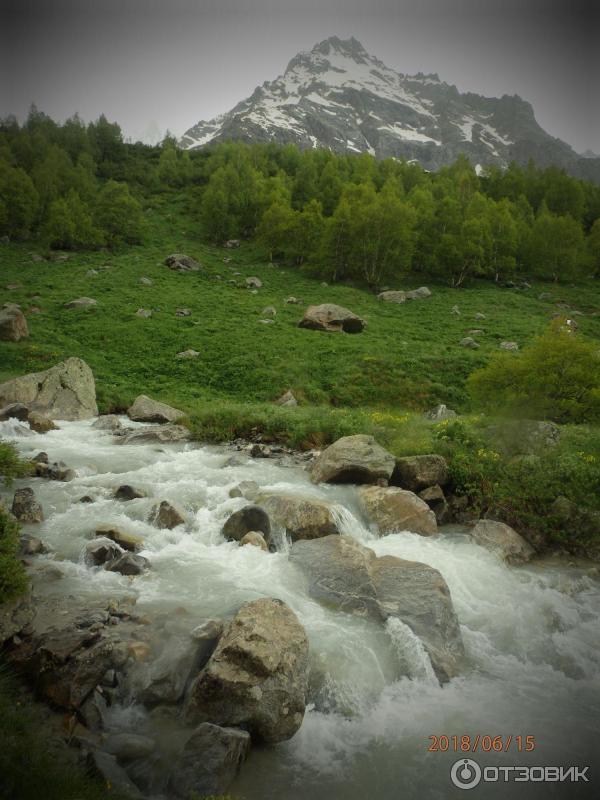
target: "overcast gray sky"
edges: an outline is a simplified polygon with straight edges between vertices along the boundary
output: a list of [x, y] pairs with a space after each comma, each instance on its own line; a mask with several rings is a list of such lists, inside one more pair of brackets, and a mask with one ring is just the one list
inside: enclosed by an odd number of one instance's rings
[[162, 133], [168, 128], [178, 135], [198, 121], [229, 109], [260, 84], [281, 74], [294, 54], [331, 35], [358, 38], [367, 50], [401, 73], [435, 72], [462, 91], [472, 91], [491, 96], [518, 94], [532, 103], [541, 127], [583, 152], [587, 147], [600, 154], [600, 2], [594, 0], [325, 0], [0, 0], [0, 67], [0, 114], [24, 115], [31, 101], [60, 121], [77, 111], [88, 121], [103, 113], [120, 124], [128, 137], [142, 137], [153, 123]]

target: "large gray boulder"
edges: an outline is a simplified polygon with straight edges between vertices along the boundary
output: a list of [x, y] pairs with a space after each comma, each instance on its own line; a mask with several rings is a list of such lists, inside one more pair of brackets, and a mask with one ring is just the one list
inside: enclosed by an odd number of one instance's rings
[[263, 534], [266, 541], [268, 542], [270, 537], [271, 528], [269, 516], [263, 508], [257, 505], [250, 504], [237, 511], [232, 513], [225, 523], [222, 529], [222, 535], [229, 540], [240, 541], [247, 533], [254, 532], [259, 532]]
[[330, 607], [360, 616], [371, 618], [382, 623], [391, 618], [397, 618], [407, 625], [421, 641], [431, 660], [432, 666], [439, 680], [443, 682], [459, 674], [464, 656], [464, 648], [457, 619], [448, 588], [441, 574], [435, 569], [427, 565], [390, 556], [377, 558], [374, 552], [347, 536], [329, 536], [317, 540], [296, 542], [291, 548], [290, 559], [307, 577], [309, 595]]
[[44, 516], [41, 504], [37, 501], [33, 489], [26, 487], [25, 488], [17, 489], [14, 495], [11, 511], [14, 516], [22, 523], [39, 523], [43, 521]]
[[332, 506], [325, 501], [288, 494], [271, 494], [257, 496], [257, 502], [268, 514], [272, 522], [284, 529], [285, 533], [294, 541], [301, 539], [310, 539], [340, 533], [337, 519]]
[[138, 428], [130, 431], [116, 439], [116, 443], [128, 445], [131, 444], [166, 444], [179, 443], [187, 441], [191, 438], [191, 432], [185, 426], [173, 424], [165, 424], [160, 426], [150, 426]]
[[139, 395], [127, 411], [128, 417], [134, 421], [152, 423], [172, 423], [185, 416], [184, 412], [168, 405], [154, 400], [145, 395]]
[[393, 532], [409, 531], [425, 536], [437, 534], [437, 523], [435, 514], [430, 508], [425, 501], [412, 492], [395, 487], [364, 486], [359, 489], [359, 497], [361, 508], [369, 523], [376, 526], [380, 534], [384, 535]]
[[422, 455], [398, 458], [395, 467], [391, 480], [391, 484], [416, 492], [435, 485], [442, 486], [448, 484], [449, 474], [448, 465], [444, 457], [436, 454]]
[[326, 303], [314, 306], [309, 306], [298, 326], [304, 328], [334, 332], [359, 333], [365, 328], [365, 321], [349, 310], [338, 305]]
[[375, 484], [382, 480], [389, 481], [395, 466], [395, 457], [378, 444], [372, 436], [359, 434], [340, 438], [321, 453], [315, 460], [311, 469], [311, 478], [313, 482]]
[[29, 333], [26, 319], [20, 308], [14, 304], [0, 310], [0, 340], [16, 342], [28, 337]]
[[206, 722], [199, 725], [185, 744], [175, 763], [168, 782], [169, 793], [183, 800], [193, 797], [212, 797], [224, 794], [237, 775], [248, 754], [251, 743], [248, 732], [235, 728], [219, 726]]
[[201, 264], [191, 257], [187, 255], [179, 253], [175, 253], [165, 257], [165, 265], [174, 271], [186, 272], [187, 271], [197, 271], [201, 269]]
[[392, 290], [388, 290], [381, 292], [378, 296], [379, 299], [385, 302], [404, 303], [408, 300], [413, 300], [424, 299], [431, 296], [431, 292], [428, 288], [423, 286], [417, 289], [408, 291]]
[[253, 737], [271, 744], [291, 738], [301, 726], [305, 710], [308, 672], [308, 641], [304, 629], [291, 609], [279, 599], [263, 598], [243, 605], [223, 634], [212, 656], [192, 686], [186, 708], [186, 718], [192, 722], [210, 722], [225, 726], [240, 726], [249, 731]]
[[509, 564], [519, 564], [530, 560], [535, 553], [534, 549], [511, 527], [499, 521], [487, 520], [480, 520], [470, 532], [471, 537], [476, 543], [490, 551]]
[[33, 410], [40, 412], [53, 419], [80, 420], [97, 416], [95, 384], [92, 372], [88, 365], [81, 359], [72, 357], [47, 370], [18, 377], [0, 384], [0, 407], [14, 403], [23, 403]]

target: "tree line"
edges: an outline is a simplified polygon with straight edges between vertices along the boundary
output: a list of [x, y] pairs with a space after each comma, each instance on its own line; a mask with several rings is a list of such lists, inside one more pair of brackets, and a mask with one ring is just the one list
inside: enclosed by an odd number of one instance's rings
[[33, 106], [23, 126], [11, 118], [0, 121], [0, 233], [13, 239], [40, 238], [51, 247], [76, 249], [139, 243], [143, 237], [143, 205], [162, 192], [184, 196], [201, 237], [216, 245], [233, 238], [255, 240], [268, 258], [282, 260], [331, 281], [351, 280], [379, 286], [409, 274], [428, 276], [459, 286], [472, 277], [502, 281], [523, 277], [565, 281], [600, 273], [600, 188], [553, 167], [544, 169], [512, 163], [505, 169], [488, 167], [479, 174], [464, 156], [433, 174], [415, 164], [392, 159], [378, 160], [369, 155], [339, 155], [326, 150], [299, 150], [295, 145], [223, 143], [190, 152], [180, 150], [170, 135], [158, 147], [125, 142], [119, 126], [103, 117], [86, 125], [76, 115], [60, 126]]

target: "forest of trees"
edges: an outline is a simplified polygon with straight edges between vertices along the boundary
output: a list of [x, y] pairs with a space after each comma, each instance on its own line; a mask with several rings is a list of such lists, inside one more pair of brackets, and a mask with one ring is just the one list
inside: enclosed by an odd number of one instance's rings
[[376, 287], [408, 274], [422, 275], [459, 286], [472, 277], [506, 281], [518, 277], [565, 281], [600, 273], [600, 187], [569, 176], [558, 168], [537, 169], [532, 163], [524, 168], [512, 163], [505, 171], [492, 166], [479, 175], [464, 156], [452, 165], [430, 174], [416, 164], [389, 159], [378, 161], [369, 155], [338, 155], [326, 150], [301, 151], [293, 145], [224, 143], [191, 152], [181, 151], [170, 135], [157, 147], [124, 142], [120, 127], [103, 116], [86, 126], [76, 115], [60, 125], [33, 107], [23, 126], [11, 118], [0, 121], [0, 235], [14, 240], [37, 238], [49, 247], [72, 249], [140, 243], [144, 234], [143, 207], [155, 194], [170, 193], [185, 197], [200, 237], [216, 245], [233, 238], [256, 240], [269, 258], [282, 260], [331, 281], [354, 280]]

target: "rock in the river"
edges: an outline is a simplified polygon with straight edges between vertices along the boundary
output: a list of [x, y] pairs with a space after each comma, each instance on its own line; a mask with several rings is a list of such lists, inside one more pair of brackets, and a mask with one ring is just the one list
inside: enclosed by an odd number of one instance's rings
[[132, 486], [128, 485], [121, 485], [115, 492], [114, 498], [121, 501], [130, 501], [134, 499], [141, 499], [146, 495], [141, 491]]
[[240, 542], [240, 546], [245, 546], [247, 545], [257, 547], [262, 550], [268, 552], [268, 546], [262, 533], [254, 531], [250, 531], [241, 538]]
[[391, 484], [416, 492], [434, 485], [443, 486], [447, 484], [449, 477], [448, 465], [444, 457], [436, 454], [429, 454], [416, 456], [398, 458], [391, 479]]
[[98, 538], [87, 543], [85, 550], [85, 558], [87, 562], [94, 566], [99, 566], [118, 558], [122, 555], [123, 551], [115, 542], [107, 538]]
[[133, 800], [141, 800], [142, 795], [138, 788], [131, 780], [124, 769], [120, 767], [115, 756], [98, 749], [92, 749], [88, 751], [87, 760], [87, 766], [90, 772], [99, 778], [112, 789]]
[[64, 304], [64, 307], [68, 309], [86, 309], [97, 305], [97, 300], [87, 297], [80, 297]]
[[252, 531], [257, 531], [263, 534], [267, 542], [269, 541], [271, 529], [269, 517], [266, 511], [257, 505], [249, 505], [244, 507], [230, 516], [222, 528], [222, 534], [226, 539], [240, 541], [244, 535]]
[[298, 323], [298, 327], [333, 332], [361, 333], [365, 326], [365, 321], [349, 310], [338, 305], [326, 303], [314, 306], [309, 306], [304, 315], [303, 319]]
[[142, 735], [127, 732], [125, 733], [116, 733], [109, 735], [103, 745], [104, 749], [110, 754], [115, 756], [119, 762], [126, 762], [149, 757], [154, 751], [156, 746], [154, 740]]
[[149, 566], [149, 560], [137, 554], [128, 552], [122, 554], [106, 563], [105, 568], [107, 571], [116, 572], [126, 576], [134, 576], [142, 574]]
[[97, 526], [95, 533], [95, 537], [104, 537], [114, 542], [123, 549], [132, 552], [140, 551], [144, 545], [144, 540], [140, 537], [123, 531], [111, 524]]
[[221, 627], [205, 631], [203, 639], [195, 637], [190, 640], [172, 638], [165, 645], [163, 652], [148, 664], [138, 696], [142, 703], [150, 707], [163, 704], [174, 705], [182, 699], [186, 689], [213, 653], [222, 631]]
[[16, 402], [18, 403], [11, 403], [0, 410], [0, 421], [5, 421], [12, 418], [24, 422], [28, 421], [30, 411], [26, 404]]
[[418, 493], [420, 498], [427, 503], [429, 507], [435, 514], [438, 525], [444, 524], [449, 514], [449, 507], [442, 488], [438, 485], [434, 485], [423, 490]]
[[108, 414], [97, 417], [99, 418], [92, 424], [92, 428], [114, 432], [118, 431], [122, 429], [122, 424], [117, 414]]
[[392, 617], [402, 621], [420, 638], [431, 660], [433, 668], [440, 681], [445, 681], [459, 673], [464, 655], [464, 649], [457, 619], [447, 585], [439, 572], [428, 565], [388, 556], [377, 558], [374, 552], [347, 536], [329, 536], [318, 540], [295, 542], [291, 549], [290, 561], [300, 569], [307, 578], [310, 596], [329, 607], [382, 622]]
[[161, 444], [178, 443], [187, 441], [192, 437], [189, 429], [182, 425], [168, 424], [157, 426], [150, 426], [135, 429], [118, 438], [117, 441], [120, 444]]
[[43, 521], [44, 517], [42, 507], [36, 498], [33, 489], [28, 487], [16, 490], [13, 500], [11, 511], [14, 516], [22, 523], [39, 523]]
[[249, 752], [251, 741], [248, 732], [235, 728], [219, 726], [206, 722], [198, 726], [186, 743], [176, 761], [168, 782], [169, 791], [176, 797], [185, 800], [192, 797], [204, 797], [222, 795], [228, 788], [237, 775]]
[[501, 522], [490, 520], [480, 520], [470, 532], [472, 539], [478, 544], [489, 550], [505, 561], [510, 564], [517, 564], [529, 561], [536, 551], [515, 531], [509, 526]]
[[182, 524], [185, 524], [185, 517], [182, 512], [166, 501], [162, 501], [151, 510], [150, 521], [159, 528], [164, 529], [172, 529]]
[[444, 404], [440, 404], [425, 414], [426, 418], [433, 421], [441, 421], [455, 418], [458, 416], [456, 412], [448, 407]]
[[50, 464], [43, 461], [35, 461], [35, 474], [37, 477], [66, 482], [73, 480], [76, 474], [74, 470], [70, 468], [62, 461], [54, 462]]
[[201, 267], [200, 263], [191, 257], [187, 255], [179, 253], [175, 253], [166, 257], [164, 264], [171, 270], [184, 272], [189, 271], [198, 271]]
[[39, 538], [24, 533], [20, 538], [20, 543], [19, 552], [24, 556], [33, 556], [46, 553], [48, 552], [47, 548]]
[[127, 411], [128, 416], [134, 421], [152, 423], [166, 423], [173, 422], [185, 416], [184, 412], [163, 403], [153, 400], [147, 396], [143, 395], [139, 395]]
[[375, 484], [382, 480], [389, 480], [395, 467], [395, 457], [378, 444], [372, 436], [359, 434], [340, 438], [321, 453], [315, 460], [311, 469], [311, 478], [313, 482]]
[[298, 404], [297, 400], [291, 390], [287, 390], [284, 394], [279, 397], [275, 402], [275, 404], [280, 406], [289, 407], [297, 406]]
[[52, 419], [79, 420], [95, 417], [98, 412], [96, 403], [95, 382], [91, 370], [85, 362], [78, 358], [70, 358], [47, 370], [18, 377], [0, 385], [0, 407], [12, 403], [21, 403], [27, 405], [29, 409], [43, 413]]
[[291, 738], [301, 726], [305, 710], [308, 670], [308, 641], [304, 629], [291, 609], [279, 599], [263, 598], [243, 605], [225, 631], [208, 663], [192, 686], [186, 710], [188, 721], [209, 722], [226, 726], [243, 726], [254, 737], [268, 743], [275, 743]]
[[28, 406], [22, 403], [12, 403], [0, 410], [0, 422], [12, 418], [24, 422], [28, 422], [31, 430], [37, 433], [45, 433], [51, 430], [58, 429], [51, 419], [38, 411], [31, 410]]
[[364, 486], [359, 489], [359, 498], [363, 512], [371, 524], [374, 524], [382, 535], [394, 532], [409, 531], [425, 536], [437, 534], [437, 523], [435, 515], [426, 502], [412, 492], [395, 487]]
[[259, 485], [255, 481], [249, 480], [242, 481], [229, 491], [229, 495], [231, 498], [238, 497], [243, 497], [252, 502], [256, 499], [260, 489]]
[[51, 430], [57, 430], [58, 428], [50, 418], [46, 415], [34, 410], [29, 411], [28, 420], [30, 429], [37, 433], [44, 434]]
[[257, 496], [257, 502], [267, 513], [272, 522], [282, 527], [287, 535], [294, 541], [301, 539], [310, 539], [340, 533], [337, 520], [333, 506], [324, 501], [290, 494], [270, 494]]
[[8, 307], [0, 310], [0, 340], [16, 342], [28, 337], [29, 333], [26, 319], [19, 307], [12, 305]]

